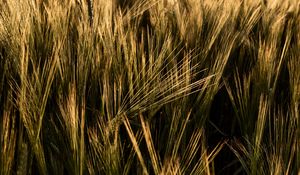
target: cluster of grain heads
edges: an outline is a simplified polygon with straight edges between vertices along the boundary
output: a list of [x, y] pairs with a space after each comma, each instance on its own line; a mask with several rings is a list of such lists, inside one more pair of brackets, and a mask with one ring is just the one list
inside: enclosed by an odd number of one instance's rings
[[[0, 174], [192, 174], [220, 174], [237, 165], [229, 174], [241, 172], [249, 174], [297, 174], [299, 170], [299, 89], [300, 79], [299, 58], [300, 38], [299, 6], [293, 5], [295, 0], [280, 4], [281, 1], [264, 3], [259, 0], [202, 1], [192, 0], [119, 0], [109, 1], [101, 0], [45, 1], [41, 0], [31, 1], [6, 0], [0, 7], [0, 152]], [[238, 157], [227, 160], [227, 155], [234, 156]]]
[[[294, 29], [297, 28], [299, 9], [289, 3], [281, 3], [271, 3], [263, 7], [263, 14], [255, 27], [258, 29], [258, 45], [252, 47], [257, 47], [257, 62], [248, 76], [241, 70], [236, 70], [234, 76], [234, 89], [226, 85], [232, 103], [240, 124], [241, 130], [246, 138], [246, 144], [237, 143], [236, 149], [233, 149], [248, 174], [266, 174], [299, 173], [299, 166], [296, 165], [297, 159], [295, 156], [300, 155], [296, 148], [299, 141], [296, 135], [299, 133], [299, 125], [298, 118], [293, 104], [298, 103], [299, 99], [295, 100], [298, 85], [293, 84], [298, 79], [293, 72], [294, 70], [290, 63], [292, 62], [296, 65], [300, 64], [295, 62], [300, 52], [293, 49], [299, 50], [298, 36], [293, 34]], [[288, 86], [293, 88], [293, 90], [287, 90]], [[256, 162], [260, 162], [259, 166]]]

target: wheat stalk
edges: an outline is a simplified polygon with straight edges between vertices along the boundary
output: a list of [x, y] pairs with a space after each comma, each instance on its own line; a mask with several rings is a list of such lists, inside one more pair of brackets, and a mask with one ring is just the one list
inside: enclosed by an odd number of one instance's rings
[[93, 24], [94, 14], [93, 5], [93, 1], [91, 0], [87, 0], [88, 6], [88, 13], [91, 27]]

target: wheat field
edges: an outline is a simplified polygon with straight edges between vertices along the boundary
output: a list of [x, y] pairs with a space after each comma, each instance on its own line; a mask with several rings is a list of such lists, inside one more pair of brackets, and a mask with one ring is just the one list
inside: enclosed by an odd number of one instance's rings
[[42, 174], [70, 174], [75, 175], [92, 174], [125, 175], [144, 174], [167, 175], [191, 174], [198, 175], [205, 174], [294, 175], [300, 174], [300, 128], [299, 124], [300, 106], [300, 3], [296, 0], [113, 0], [72, 0], [68, 1], [56, 0], [4, 0], [0, 6], [0, 175]]

